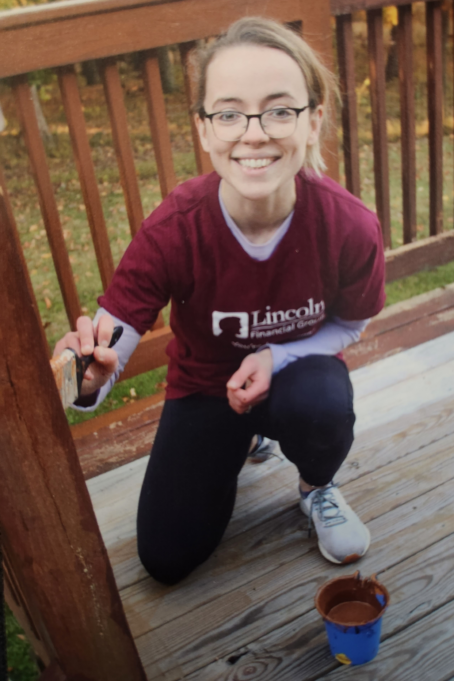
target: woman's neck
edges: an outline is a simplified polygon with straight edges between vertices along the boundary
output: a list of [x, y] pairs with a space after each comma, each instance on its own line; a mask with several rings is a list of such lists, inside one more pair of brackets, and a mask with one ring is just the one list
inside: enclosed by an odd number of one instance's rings
[[253, 200], [241, 197], [226, 183], [221, 180], [221, 196], [227, 211], [241, 231], [251, 243], [266, 243], [278, 229], [294, 208], [296, 201], [296, 189], [295, 185], [283, 197], [267, 197], [262, 200]]

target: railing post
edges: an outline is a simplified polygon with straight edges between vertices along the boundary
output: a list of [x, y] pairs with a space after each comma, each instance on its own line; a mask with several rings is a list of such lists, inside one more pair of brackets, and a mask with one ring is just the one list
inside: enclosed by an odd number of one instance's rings
[[26, 587], [26, 598], [40, 622], [39, 626], [51, 654], [68, 680], [101, 681], [145, 681], [145, 675], [127, 624], [109, 560], [100, 533], [75, 449], [50, 368], [44, 341], [28, 290], [14, 233], [10, 226], [4, 198], [0, 190], [0, 308], [1, 312], [0, 347], [0, 525], [6, 550], [15, 574]]

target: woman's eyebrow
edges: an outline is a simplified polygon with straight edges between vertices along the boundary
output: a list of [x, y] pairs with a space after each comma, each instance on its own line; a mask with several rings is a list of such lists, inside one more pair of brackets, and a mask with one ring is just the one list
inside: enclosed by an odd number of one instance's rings
[[[272, 93], [272, 94], [266, 96], [262, 101], [263, 104], [276, 100], [281, 98], [288, 97], [296, 101], [296, 98], [291, 93], [283, 91], [283, 92]], [[213, 109], [217, 106], [232, 103], [241, 105], [245, 101], [237, 97], [223, 97], [217, 99], [213, 104]]]

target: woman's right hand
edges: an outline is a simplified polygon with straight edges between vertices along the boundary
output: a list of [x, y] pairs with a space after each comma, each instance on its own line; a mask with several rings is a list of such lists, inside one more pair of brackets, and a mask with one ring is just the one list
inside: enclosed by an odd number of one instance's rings
[[[86, 369], [81, 389], [80, 396], [88, 395], [95, 392], [105, 384], [116, 370], [118, 365], [118, 356], [114, 349], [108, 348], [114, 327], [114, 323], [110, 315], [102, 315], [95, 330], [91, 319], [86, 316], [79, 317], [76, 323], [77, 331], [67, 333], [55, 346], [53, 356], [59, 355], [67, 348], [74, 349], [79, 356], [94, 354], [95, 361]], [[95, 342], [99, 343], [96, 347]]]

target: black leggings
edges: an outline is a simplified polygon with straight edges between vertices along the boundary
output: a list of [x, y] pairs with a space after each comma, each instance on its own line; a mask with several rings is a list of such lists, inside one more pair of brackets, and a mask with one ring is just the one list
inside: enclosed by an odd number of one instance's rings
[[141, 492], [138, 513], [138, 548], [140, 559], [147, 570], [156, 580], [169, 584], [178, 582], [209, 557], [219, 543], [229, 522], [235, 502], [238, 475], [245, 462], [253, 435], [259, 433], [279, 442], [283, 453], [297, 468], [304, 481], [315, 486], [322, 486], [330, 482], [347, 455], [353, 442], [353, 391], [345, 364], [334, 357], [314, 355], [293, 362], [273, 377], [269, 397], [248, 414], [238, 415], [229, 407], [227, 399], [197, 395], [166, 401]]

